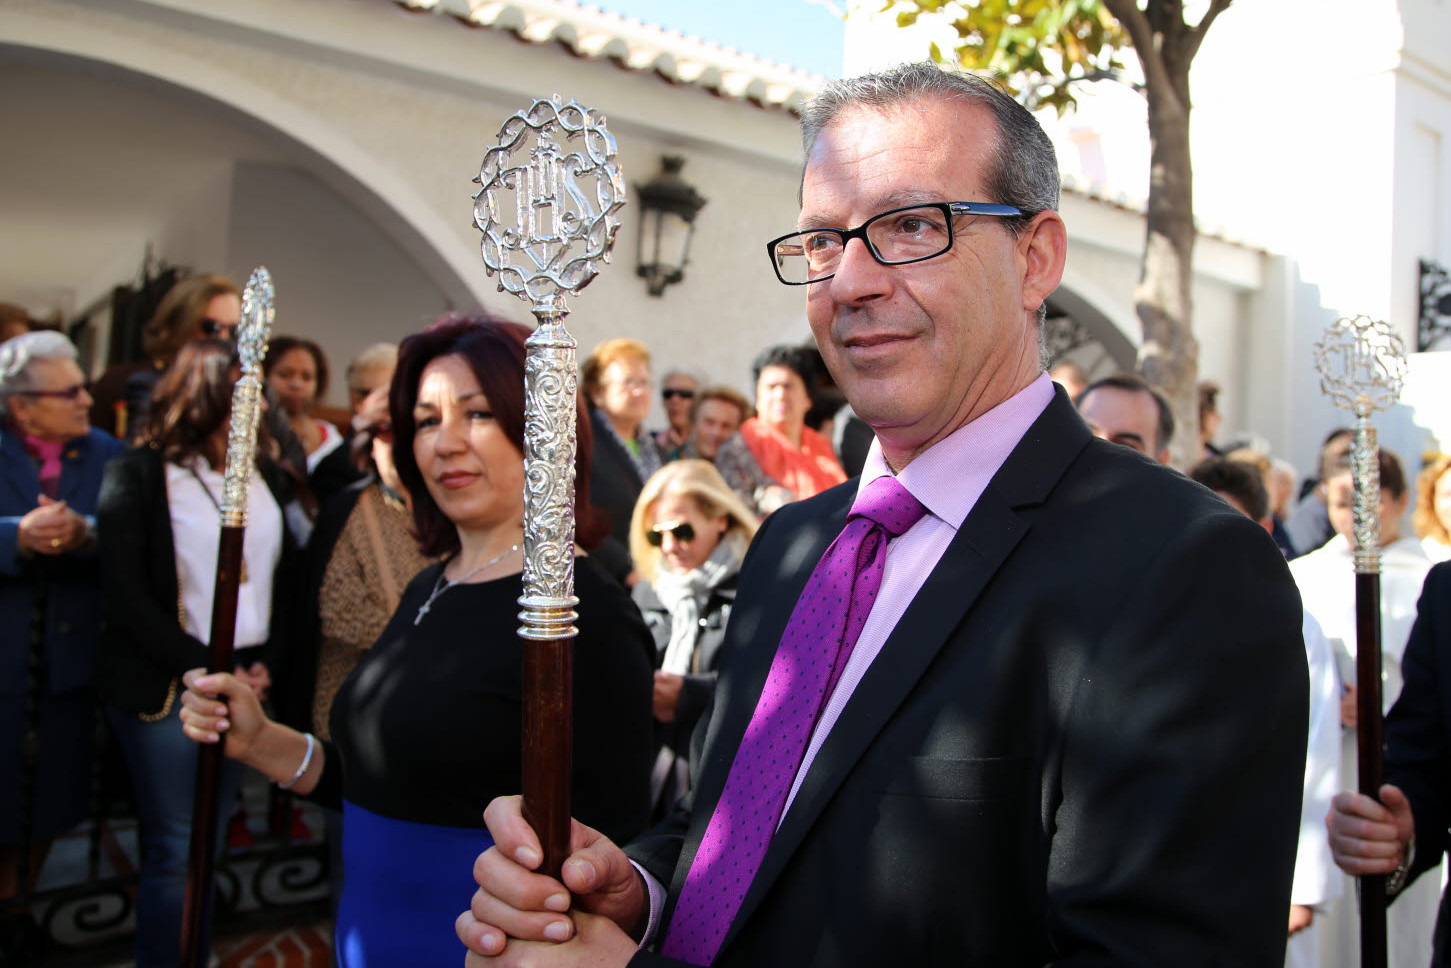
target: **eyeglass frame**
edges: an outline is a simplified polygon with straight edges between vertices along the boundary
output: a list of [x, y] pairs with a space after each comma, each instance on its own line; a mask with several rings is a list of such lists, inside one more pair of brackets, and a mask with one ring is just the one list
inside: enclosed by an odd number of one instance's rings
[[[818, 228], [814, 229], [800, 229], [769, 241], [766, 246], [769, 261], [777, 278], [782, 284], [794, 286], [810, 285], [834, 278], [835, 271], [818, 277], [798, 282], [788, 280], [782, 275], [774, 254], [776, 246], [789, 239], [814, 232], [829, 232], [840, 236], [843, 256], [849, 242], [855, 238], [861, 240], [874, 261], [883, 266], [907, 265], [936, 258], [951, 250], [955, 242], [954, 217], [961, 215], [978, 215], [1010, 218], [1015, 217], [1031, 218], [1033, 214], [1012, 206], [994, 203], [956, 201], [952, 202], [924, 202], [895, 208], [872, 216], [853, 229]], [[867, 229], [874, 223], [886, 217], [919, 208], [935, 208], [943, 214], [948, 236], [946, 247], [932, 254], [901, 261], [887, 261], [877, 250], [867, 234]]]
[[661, 389], [661, 395], [662, 401], [668, 401], [672, 398], [678, 396], [687, 400], [693, 400], [697, 394], [697, 390], [672, 387], [665, 387]]
[[44, 390], [19, 389], [12, 391], [10, 395], [40, 398], [48, 398], [65, 399], [74, 402], [81, 394], [90, 392], [90, 385], [86, 382], [80, 382], [64, 389]]
[[697, 535], [694, 526], [688, 521], [670, 521], [661, 523], [647, 530], [646, 535], [647, 543], [656, 548], [663, 546], [664, 534], [670, 534], [678, 543], [687, 544], [695, 540]]

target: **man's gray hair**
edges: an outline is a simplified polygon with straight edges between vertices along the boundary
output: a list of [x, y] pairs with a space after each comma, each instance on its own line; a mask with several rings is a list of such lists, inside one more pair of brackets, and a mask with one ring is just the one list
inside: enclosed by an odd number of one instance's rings
[[804, 150], [808, 161], [820, 133], [846, 111], [860, 106], [880, 111], [937, 98], [985, 105], [994, 117], [997, 133], [993, 161], [983, 183], [989, 198], [949, 200], [992, 202], [1017, 207], [1026, 214], [1022, 217], [1000, 220], [1016, 234], [1036, 213], [1058, 207], [1061, 179], [1053, 145], [1033, 115], [996, 84], [972, 74], [948, 71], [930, 63], [903, 64], [879, 73], [831, 81], [806, 107], [801, 122]]
[[34, 385], [29, 369], [31, 364], [37, 360], [76, 359], [78, 354], [75, 345], [63, 334], [53, 331], [35, 331], [14, 337], [0, 345], [0, 416], [9, 415], [8, 400], [10, 395], [32, 389]]

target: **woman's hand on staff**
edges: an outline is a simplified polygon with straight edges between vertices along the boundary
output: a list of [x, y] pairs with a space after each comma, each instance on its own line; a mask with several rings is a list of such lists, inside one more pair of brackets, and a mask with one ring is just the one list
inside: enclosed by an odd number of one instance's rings
[[256, 692], [251, 683], [238, 676], [225, 673], [207, 674], [204, 669], [193, 669], [183, 675], [184, 690], [180, 716], [185, 734], [195, 742], [209, 744], [219, 742], [223, 732], [228, 738], [225, 750], [229, 758], [245, 760], [264, 726], [270, 722], [261, 708]]
[[[509, 940], [562, 943], [576, 937], [577, 929], [581, 941], [623, 952], [622, 965], [636, 949], [635, 940], [648, 922], [649, 898], [641, 878], [622, 851], [606, 837], [577, 821], [571, 821], [571, 853], [562, 866], [562, 882], [534, 872], [543, 860], [538, 837], [523, 817], [521, 796], [495, 798], [484, 813], [485, 821], [495, 844], [475, 861], [474, 875], [479, 887], [468, 910], [458, 917], [455, 931], [475, 956], [500, 956]], [[612, 925], [570, 920], [571, 894], [577, 910], [607, 919]], [[469, 964], [484, 964], [470, 956]]]
[[[233, 675], [225, 673], [207, 674], [204, 669], [193, 669], [184, 674], [183, 681], [187, 688], [183, 694], [180, 716], [185, 734], [197, 743], [215, 743], [226, 735], [225, 753], [262, 773], [274, 782], [285, 783], [292, 779], [307, 755], [307, 736], [267, 717], [253, 688]], [[305, 771], [289, 789], [303, 796], [313, 790], [324, 768], [325, 758], [321, 744], [314, 743], [314, 751]]]

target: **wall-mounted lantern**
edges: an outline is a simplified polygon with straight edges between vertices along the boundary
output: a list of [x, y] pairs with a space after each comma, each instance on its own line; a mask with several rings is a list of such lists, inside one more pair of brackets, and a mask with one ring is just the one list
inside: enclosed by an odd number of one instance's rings
[[639, 186], [636, 191], [642, 214], [641, 230], [637, 242], [637, 275], [647, 280], [648, 293], [660, 297], [667, 286], [681, 281], [693, 234], [695, 217], [707, 200], [679, 176], [685, 160], [682, 156], [662, 156], [663, 171], [653, 179]]

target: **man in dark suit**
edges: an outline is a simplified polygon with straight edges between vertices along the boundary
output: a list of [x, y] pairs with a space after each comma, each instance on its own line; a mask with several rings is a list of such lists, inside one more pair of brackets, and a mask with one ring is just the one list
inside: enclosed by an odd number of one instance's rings
[[[1327, 821], [1334, 861], [1350, 875], [1390, 875], [1386, 886], [1391, 901], [1418, 876], [1438, 868], [1448, 847], [1451, 818], [1451, 684], [1451, 563], [1440, 563], [1429, 571], [1417, 606], [1417, 614], [1403, 658], [1404, 685], [1384, 724], [1386, 784], [1379, 790], [1379, 801], [1349, 790], [1335, 795]], [[1451, 963], [1451, 901], [1443, 891], [1432, 944], [1433, 967]]]
[[[572, 853], [559, 882], [536, 873], [539, 845], [513, 797], [493, 802], [485, 815], [496, 844], [474, 866], [480, 889], [457, 927], [473, 964], [840, 966], [923, 965], [1272, 965], [1282, 960], [1308, 716], [1299, 601], [1282, 560], [1263, 531], [1199, 487], [1127, 449], [1095, 440], [1040, 365], [1041, 309], [1061, 277], [1066, 247], [1053, 148], [1031, 115], [990, 84], [919, 65], [830, 85], [804, 116], [807, 149], [798, 232], [771, 244], [780, 281], [805, 285], [809, 320], [825, 361], [852, 406], [878, 435], [860, 478], [778, 512], [765, 522], [742, 570], [714, 711], [695, 734], [694, 789], [670, 819], [624, 851], [576, 825]], [[803, 617], [832, 605], [815, 595], [828, 546], [883, 483], [926, 511], [887, 538], [879, 588], [849, 652], [837, 653], [800, 753], [754, 767], [760, 801], [736, 780], [774, 703], [773, 688]], [[734, 870], [715, 862], [746, 827], [765, 851]], [[726, 929], [694, 929], [720, 915], [727, 896]], [[783, 800], [768, 797], [777, 775], [790, 781]]]

